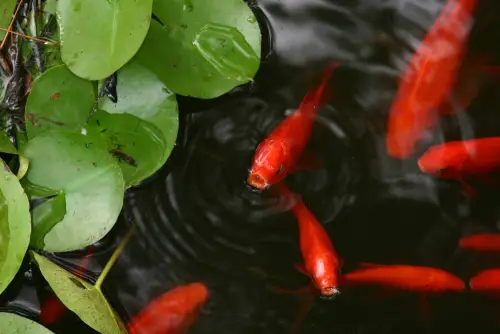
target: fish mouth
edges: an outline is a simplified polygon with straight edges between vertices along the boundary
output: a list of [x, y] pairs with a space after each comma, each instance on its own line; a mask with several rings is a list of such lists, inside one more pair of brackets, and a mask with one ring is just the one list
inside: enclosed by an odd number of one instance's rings
[[426, 170], [423, 166], [420, 160], [418, 160], [417, 163], [418, 167], [422, 173], [426, 173]]
[[336, 287], [326, 287], [321, 289], [320, 298], [324, 300], [330, 300], [335, 298], [340, 292]]
[[269, 186], [269, 184], [264, 180], [266, 179], [262, 178], [259, 174], [254, 173], [250, 173], [250, 174], [247, 180], [247, 183], [254, 188], [261, 190], [264, 190], [268, 188]]

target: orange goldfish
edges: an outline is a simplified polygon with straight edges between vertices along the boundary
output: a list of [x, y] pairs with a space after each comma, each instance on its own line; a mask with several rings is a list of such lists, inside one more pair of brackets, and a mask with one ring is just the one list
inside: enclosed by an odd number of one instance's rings
[[476, 234], [470, 235], [463, 237], [459, 240], [459, 244], [460, 248], [471, 250], [477, 252], [500, 252], [500, 234], [491, 234], [484, 233], [480, 234]]
[[[338, 278], [341, 265], [341, 261], [327, 233], [323, 227], [305, 205], [300, 197], [298, 197], [291, 210], [298, 222], [300, 233], [300, 247], [304, 262], [304, 267], [299, 267], [300, 270], [311, 277], [314, 285], [319, 291], [321, 296], [326, 298], [334, 296], [339, 293], [338, 288]], [[293, 196], [293, 193], [282, 183], [275, 186], [282, 194], [288, 197]]]
[[209, 297], [209, 293], [207, 287], [201, 283], [198, 282], [176, 287], [160, 296], [151, 302], [137, 314], [132, 319], [128, 324], [129, 334], [178, 334], [185, 333], [194, 322], [201, 307], [205, 304]]
[[359, 269], [341, 276], [341, 286], [351, 287], [360, 286], [378, 286], [387, 288], [421, 293], [425, 294], [440, 293], [451, 291], [459, 292], [465, 290], [465, 284], [461, 279], [450, 273], [440, 269], [436, 268], [406, 265], [372, 265], [372, 266]]
[[277, 126], [266, 139], [259, 144], [254, 155], [253, 162], [247, 181], [249, 185], [262, 190], [281, 181], [290, 173], [292, 168], [300, 158], [310, 138], [315, 117], [319, 106], [324, 103], [324, 90], [333, 72], [340, 64], [334, 63], [326, 68], [320, 85], [310, 90], [303, 99], [298, 109]]
[[421, 171], [441, 178], [456, 179], [460, 180], [467, 177], [494, 172], [500, 168], [500, 137], [487, 137], [462, 141], [453, 141], [434, 146], [428, 149], [418, 161], [418, 165]]
[[451, 90], [456, 80], [457, 73], [465, 53], [473, 13], [479, 0], [449, 0], [434, 24], [426, 35], [413, 56], [402, 78], [394, 101], [389, 112], [386, 145], [389, 154], [395, 158], [404, 159], [410, 157], [414, 152], [415, 145], [424, 131], [435, 126], [436, 120], [435, 108], [439, 108]]
[[480, 292], [490, 294], [488, 295], [500, 296], [500, 268], [495, 268], [491, 269], [488, 269], [481, 272], [476, 275], [469, 280], [469, 285], [472, 291]]

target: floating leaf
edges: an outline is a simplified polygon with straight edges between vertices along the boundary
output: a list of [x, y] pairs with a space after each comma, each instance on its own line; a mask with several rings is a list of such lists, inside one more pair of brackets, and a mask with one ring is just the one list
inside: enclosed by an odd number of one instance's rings
[[0, 168], [0, 294], [5, 289], [12, 280], [20, 267], [28, 247], [31, 230], [31, 223], [28, 200], [24, 191], [15, 175], [12, 173], [4, 162], [0, 160], [3, 168]]
[[4, 131], [0, 131], [0, 152], [12, 154], [17, 154], [17, 150], [16, 149]]
[[215, 6], [213, 0], [155, 0], [153, 11], [165, 26], [153, 21], [147, 36], [137, 56], [147, 66], [175, 93], [182, 95], [208, 99], [217, 97], [237, 86], [250, 81], [258, 70], [260, 62], [261, 36], [260, 29], [254, 14], [243, 0], [224, 0]]
[[46, 2], [44, 6], [44, 11], [47, 13], [54, 14], [56, 13], [57, 5], [58, 0], [46, 0]]
[[44, 198], [56, 195], [60, 193], [60, 191], [51, 189], [37, 185], [33, 184], [26, 179], [28, 178], [24, 178], [21, 180], [21, 184], [27, 195], [29, 200]]
[[39, 267], [42, 274], [47, 281], [54, 292], [64, 305], [79, 316], [82, 321], [100, 333], [105, 334], [116, 334], [127, 333], [122, 331], [123, 325], [119, 319], [114, 316], [115, 313], [102, 293], [91, 284], [81, 279], [53, 263], [44, 257], [32, 252], [33, 256]]
[[32, 210], [33, 229], [38, 233], [33, 233], [31, 237], [30, 246], [37, 248], [43, 248], [44, 244], [43, 238], [53, 227], [63, 219], [66, 213], [66, 198], [64, 193], [61, 193], [47, 200]]
[[26, 104], [26, 111], [25, 115], [27, 132], [30, 139], [44, 132], [52, 130], [68, 130], [80, 132], [82, 127], [91, 111], [95, 100], [94, 88], [91, 82], [80, 78], [75, 75], [64, 65], [60, 65], [50, 69], [35, 80]]
[[150, 24], [153, 0], [114, 0], [110, 1], [100, 0], [58, 0], [57, 10], [61, 42], [61, 53], [62, 59], [72, 72], [81, 77], [91, 80], [98, 80], [106, 78], [124, 65], [136, 54], [146, 35]]
[[[7, 29], [9, 27], [16, 5], [16, 0], [3, 0], [1, 1], [0, 2], [0, 27]], [[3, 40], [6, 34], [6, 31], [0, 31], [0, 41]]]
[[54, 252], [74, 251], [95, 243], [108, 233], [116, 221], [122, 207], [124, 188], [124, 183], [121, 171], [117, 163], [112, 157], [95, 138], [65, 131], [52, 131], [42, 133], [27, 143], [21, 152], [32, 162], [25, 179], [31, 183], [45, 188], [64, 191], [66, 198], [66, 214], [62, 221], [56, 225], [46, 234], [43, 229], [34, 228], [35, 239], [44, 241], [44, 250]]
[[0, 312], [0, 333], [9, 334], [53, 334], [53, 332], [47, 329], [34, 321], [25, 318], [15, 314], [11, 313]]
[[97, 112], [89, 123], [89, 128], [99, 132], [107, 143], [110, 150], [118, 148], [136, 161], [136, 168], [122, 159], [121, 165], [126, 184], [131, 185], [135, 184], [146, 178], [163, 166], [175, 145], [179, 123], [177, 105], [175, 97], [153, 73], [136, 61], [132, 61], [120, 70], [118, 74], [118, 103], [113, 103], [108, 99], [101, 99], [100, 108], [108, 112]]

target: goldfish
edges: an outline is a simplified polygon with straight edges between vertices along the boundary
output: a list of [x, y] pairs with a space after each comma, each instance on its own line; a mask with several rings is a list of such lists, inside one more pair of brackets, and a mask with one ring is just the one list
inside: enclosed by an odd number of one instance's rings
[[420, 138], [422, 133], [436, 124], [437, 115], [435, 109], [439, 108], [451, 90], [456, 80], [457, 74], [465, 52], [473, 16], [478, 0], [449, 0], [432, 26], [418, 47], [404, 73], [394, 100], [389, 111], [387, 130], [386, 145], [389, 155], [401, 159], [405, 159], [411, 156], [414, 152], [415, 145]]
[[341, 286], [351, 287], [362, 286], [378, 286], [390, 289], [401, 290], [426, 294], [442, 293], [450, 291], [457, 292], [465, 290], [465, 283], [458, 277], [446, 271], [436, 268], [406, 265], [372, 265], [372, 266], [361, 268], [343, 275], [339, 278]]
[[500, 234], [491, 234], [484, 233], [480, 234], [476, 234], [470, 235], [463, 237], [459, 240], [459, 244], [460, 248], [466, 249], [478, 252], [500, 252]]
[[308, 142], [311, 135], [314, 122], [318, 107], [325, 102], [324, 94], [325, 88], [333, 72], [340, 64], [335, 62], [326, 68], [323, 74], [320, 85], [308, 91], [297, 110], [278, 125], [258, 146], [255, 152], [251, 169], [247, 180], [248, 184], [257, 189], [263, 190], [273, 184], [277, 184], [286, 177], [299, 159], [303, 152]]
[[[39, 317], [41, 323], [45, 325], [50, 325], [55, 323], [61, 319], [65, 313], [67, 309], [65, 305], [59, 300], [55, 293], [51, 293], [43, 302], [41, 307], [41, 311]], [[75, 273], [78, 276], [83, 274], [87, 267], [94, 252], [94, 247], [91, 247], [88, 252], [82, 260]]]
[[469, 284], [472, 291], [480, 292], [485, 293], [496, 296], [500, 296], [500, 268], [494, 268], [492, 269], [487, 269], [479, 273], [470, 279]]
[[461, 141], [452, 141], [431, 147], [419, 158], [418, 163], [419, 169], [424, 173], [428, 173], [437, 177], [451, 179], [461, 180], [465, 178], [480, 174], [485, 174], [493, 172], [500, 168], [500, 137], [486, 137]]
[[[291, 210], [298, 222], [300, 234], [300, 248], [304, 261], [304, 265], [297, 265], [296, 268], [312, 278], [312, 282], [322, 297], [327, 298], [332, 297], [339, 293], [338, 286], [339, 273], [341, 265], [341, 261], [326, 231], [311, 212], [306, 206], [300, 197], [298, 197]], [[276, 189], [282, 194], [288, 197], [293, 196], [293, 193], [282, 183], [276, 185]]]
[[128, 325], [129, 334], [176, 334], [185, 333], [194, 322], [200, 309], [207, 301], [209, 297], [209, 292], [206, 286], [198, 282], [188, 284], [176, 287], [156, 298], [131, 319]]

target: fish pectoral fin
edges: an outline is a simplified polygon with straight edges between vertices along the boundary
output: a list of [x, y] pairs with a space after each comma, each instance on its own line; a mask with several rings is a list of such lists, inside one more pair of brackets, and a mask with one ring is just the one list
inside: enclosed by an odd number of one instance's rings
[[308, 293], [310, 294], [305, 295], [303, 299], [301, 300], [299, 309], [292, 325], [292, 334], [296, 334], [299, 333], [300, 328], [307, 317], [308, 314], [316, 298], [316, 295], [312, 293]]
[[420, 295], [419, 298], [419, 310], [422, 320], [423, 323], [425, 324], [429, 324], [430, 320], [430, 314], [431, 316], [429, 303], [427, 297], [424, 295]]
[[476, 197], [478, 195], [478, 191], [464, 180], [462, 179], [461, 179], [456, 180], [460, 183], [466, 193], [472, 197]]
[[307, 276], [309, 276], [309, 274], [306, 269], [304, 264], [300, 263], [296, 263], [294, 266], [295, 269], [303, 274]]

